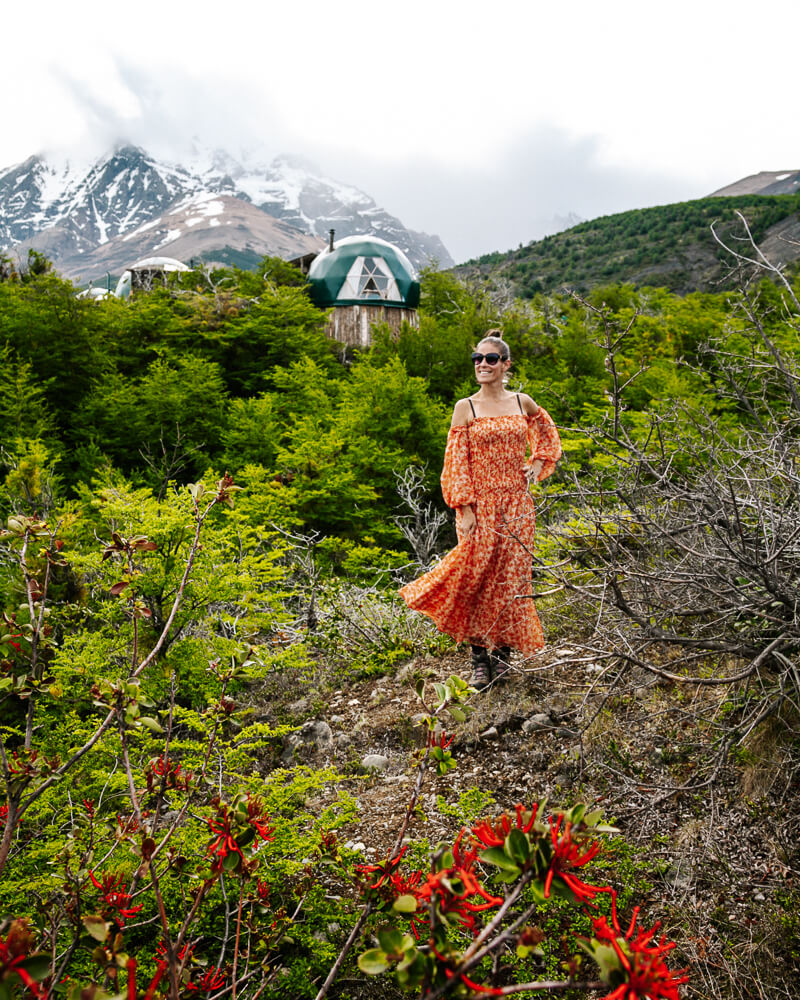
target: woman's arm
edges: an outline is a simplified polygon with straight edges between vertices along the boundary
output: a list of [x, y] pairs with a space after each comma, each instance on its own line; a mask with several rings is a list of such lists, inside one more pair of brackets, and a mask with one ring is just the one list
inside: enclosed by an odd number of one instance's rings
[[457, 401], [454, 408], [451, 423], [451, 427], [462, 426], [466, 425], [470, 422], [471, 412], [469, 401], [465, 398]]
[[[529, 485], [539, 481], [547, 464], [546, 460], [531, 454], [530, 464], [526, 466], [525, 472], [527, 481]], [[520, 400], [524, 411], [527, 416], [534, 417], [544, 413], [537, 403], [529, 396], [525, 394], [520, 394]]]
[[[476, 526], [476, 519], [474, 510], [471, 504], [456, 505], [460, 533], [468, 538], [474, 531]], [[470, 421], [472, 411], [468, 399], [461, 399], [455, 404], [450, 427], [466, 427]]]

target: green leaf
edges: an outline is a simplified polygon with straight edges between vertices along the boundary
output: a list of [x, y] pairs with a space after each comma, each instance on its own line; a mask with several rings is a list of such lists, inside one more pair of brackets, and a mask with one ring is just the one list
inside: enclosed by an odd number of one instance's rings
[[257, 833], [253, 827], [248, 827], [243, 833], [236, 837], [236, 841], [240, 848], [245, 847], [252, 843]]
[[236, 869], [240, 861], [240, 856], [236, 853], [229, 853], [224, 858], [222, 862], [222, 867], [227, 871], [232, 871]]
[[156, 733], [163, 733], [164, 731], [162, 726], [158, 722], [158, 721], [150, 717], [141, 717], [138, 721], [138, 725]]
[[540, 957], [544, 955], [542, 948], [538, 946], [527, 946], [521, 944], [517, 946], [516, 953], [518, 958], [523, 959], [531, 955], [535, 955]]
[[401, 949], [403, 937], [402, 933], [394, 927], [385, 927], [378, 930], [377, 935], [380, 946], [383, 951], [388, 954], [399, 952]]
[[505, 848], [507, 853], [516, 861], [523, 864], [529, 860], [530, 856], [530, 846], [526, 835], [517, 827], [512, 827], [505, 841]]
[[467, 717], [465, 712], [460, 708], [453, 705], [449, 705], [448, 710], [453, 719], [458, 722], [462, 722], [466, 720]]
[[519, 873], [519, 867], [508, 855], [504, 849], [499, 847], [492, 847], [481, 853], [480, 857], [482, 861], [493, 864], [502, 869]]
[[362, 972], [368, 975], [378, 975], [384, 972], [388, 966], [385, 953], [379, 949], [370, 949], [359, 956], [357, 963]]
[[577, 803], [570, 811], [568, 815], [569, 820], [571, 821], [573, 825], [578, 825], [584, 817], [586, 810], [586, 805], [582, 803]]
[[408, 894], [405, 894], [398, 897], [394, 902], [392, 908], [395, 911], [399, 913], [412, 913], [416, 911], [418, 907], [417, 899], [412, 895]]
[[82, 919], [84, 926], [92, 938], [100, 942], [104, 942], [108, 934], [109, 924], [98, 915], [92, 914], [87, 914]]
[[453, 867], [455, 863], [455, 859], [452, 851], [446, 850], [441, 855], [438, 862], [438, 870], [448, 869]]
[[535, 880], [529, 883], [529, 890], [536, 899], [540, 902], [545, 902], [544, 887], [544, 881], [540, 879], [541, 880]]
[[415, 691], [418, 697], [422, 698], [424, 690], [425, 682], [423, 678], [419, 678], [416, 682], [415, 687]]
[[605, 982], [609, 982], [611, 974], [620, 969], [620, 961], [618, 956], [614, 949], [611, 945], [599, 944], [592, 940], [592, 945], [593, 957], [599, 969], [601, 979]]

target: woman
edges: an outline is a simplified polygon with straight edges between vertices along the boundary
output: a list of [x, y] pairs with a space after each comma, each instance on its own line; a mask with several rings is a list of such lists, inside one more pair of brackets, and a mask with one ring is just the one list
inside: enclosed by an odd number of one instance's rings
[[507, 671], [512, 647], [529, 656], [544, 645], [543, 633], [531, 595], [531, 567], [536, 515], [528, 486], [551, 475], [561, 454], [559, 436], [551, 417], [527, 395], [506, 390], [505, 379], [511, 364], [510, 350], [498, 330], [489, 330], [472, 356], [479, 391], [455, 404], [441, 478], [444, 500], [456, 510], [458, 545], [430, 571], [399, 591], [409, 607], [431, 617], [439, 629], [458, 641], [469, 640], [472, 649], [473, 685], [480, 690]]

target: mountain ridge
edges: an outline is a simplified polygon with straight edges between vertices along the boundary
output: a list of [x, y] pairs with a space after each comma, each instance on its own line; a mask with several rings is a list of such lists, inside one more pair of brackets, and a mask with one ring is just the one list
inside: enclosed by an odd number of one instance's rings
[[712, 236], [711, 225], [726, 238], [743, 235], [737, 210], [747, 218], [753, 237], [775, 265], [791, 265], [800, 259], [800, 193], [773, 195], [754, 194], [717, 196], [642, 209], [636, 209], [590, 220], [507, 253], [488, 254], [455, 267], [456, 274], [490, 283], [501, 280], [522, 298], [566, 289], [586, 293], [596, 286], [623, 283], [666, 287], [679, 294], [724, 288], [732, 262]]
[[[65, 276], [90, 280], [134, 261], [119, 262], [120, 241], [151, 224], [161, 232], [175, 213], [206, 197], [223, 197], [223, 213], [231, 218], [215, 218], [216, 226], [196, 225], [191, 236], [186, 230], [159, 245], [180, 244], [173, 252], [214, 261], [215, 239], [206, 230], [217, 228], [227, 237], [236, 235], [233, 244], [221, 243], [217, 249], [251, 257], [253, 262], [266, 254], [299, 256], [318, 246], [331, 227], [340, 237], [360, 233], [379, 236], [399, 246], [418, 268], [435, 258], [444, 266], [452, 266], [452, 259], [439, 237], [410, 230], [360, 189], [325, 177], [310, 164], [285, 154], [274, 159], [270, 165], [244, 163], [223, 150], [196, 150], [186, 164], [156, 158], [139, 146], [122, 143], [86, 164], [38, 154], [0, 172], [0, 252], [25, 253], [29, 247], [46, 252]], [[157, 249], [139, 240], [144, 255]], [[231, 199], [250, 206], [250, 212], [235, 205]], [[277, 226], [262, 221], [259, 214], [272, 219]]]

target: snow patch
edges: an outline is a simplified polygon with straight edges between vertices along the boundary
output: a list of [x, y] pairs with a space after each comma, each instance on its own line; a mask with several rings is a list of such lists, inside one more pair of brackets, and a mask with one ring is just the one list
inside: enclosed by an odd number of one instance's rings
[[178, 239], [182, 235], [182, 231], [179, 228], [174, 230], [169, 230], [163, 240], [152, 249], [157, 250], [166, 245]]
[[131, 232], [123, 236], [123, 240], [127, 241], [147, 231], [156, 227], [160, 224], [160, 219], [156, 219], [156, 220], [143, 224]]
[[200, 207], [201, 214], [208, 218], [224, 213], [224, 205], [222, 201], [216, 200], [208, 201]]
[[102, 245], [108, 242], [109, 238], [107, 225], [97, 208], [96, 202], [93, 194], [91, 197], [91, 204], [94, 211], [95, 221], [98, 230], [99, 240], [99, 245]]

